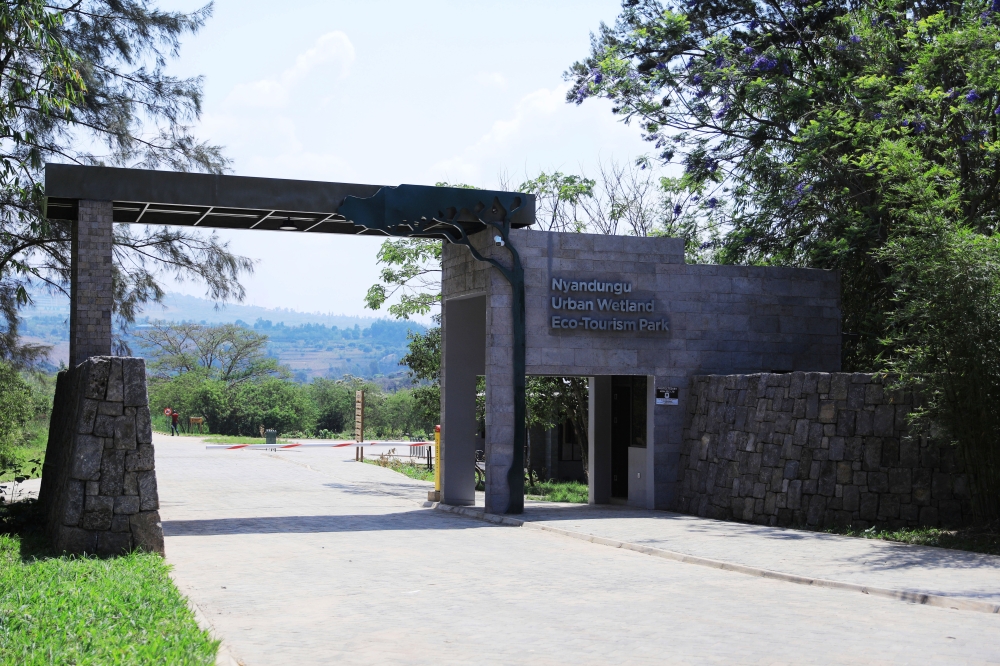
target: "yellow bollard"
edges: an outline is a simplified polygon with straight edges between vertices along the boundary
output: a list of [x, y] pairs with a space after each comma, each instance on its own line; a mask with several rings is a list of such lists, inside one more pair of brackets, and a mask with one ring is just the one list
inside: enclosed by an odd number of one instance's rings
[[435, 490], [428, 492], [428, 500], [434, 502], [441, 502], [441, 433], [440, 435], [441, 426], [437, 425], [435, 429], [434, 454], [434, 468]]

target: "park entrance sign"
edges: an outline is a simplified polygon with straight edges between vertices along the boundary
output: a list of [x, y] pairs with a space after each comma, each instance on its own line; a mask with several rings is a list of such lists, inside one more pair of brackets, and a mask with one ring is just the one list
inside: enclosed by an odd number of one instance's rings
[[[70, 367], [111, 354], [113, 223], [161, 224], [249, 230], [429, 238], [445, 241], [443, 258], [441, 475], [443, 502], [460, 505], [473, 503], [475, 452], [480, 444], [475, 414], [476, 375], [486, 376], [486, 509], [495, 513], [517, 513], [523, 509], [523, 458], [525, 443], [524, 378], [526, 374], [591, 377], [588, 440], [591, 502], [606, 503], [617, 496], [633, 505], [668, 508], [674, 497], [688, 379], [692, 374], [806, 370], [838, 371], [840, 355], [839, 277], [829, 272], [798, 269], [686, 265], [681, 239], [611, 237], [529, 230], [536, 213], [532, 194], [403, 185], [394, 187], [51, 164], [46, 166], [47, 217], [73, 221], [70, 335]], [[629, 433], [615, 429], [618, 422], [629, 421]], [[667, 388], [672, 400], [653, 400]]]

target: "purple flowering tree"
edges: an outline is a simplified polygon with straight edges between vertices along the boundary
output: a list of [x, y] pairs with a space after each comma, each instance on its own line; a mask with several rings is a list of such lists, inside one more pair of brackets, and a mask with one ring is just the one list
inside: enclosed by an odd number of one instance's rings
[[717, 261], [806, 266], [841, 270], [843, 290], [844, 370], [888, 369], [930, 385], [925, 413], [947, 428], [977, 470], [982, 514], [1000, 516], [1000, 285], [1000, 243], [996, 240], [1000, 195], [1000, 0], [968, 2], [917, 1], [706, 1], [665, 4], [654, 0], [626, 0], [614, 26], [601, 25], [587, 58], [572, 65], [565, 76], [574, 83], [567, 100], [578, 104], [593, 96], [611, 99], [615, 114], [638, 127], [662, 161], [684, 165], [684, 185], [726, 212], [725, 233], [715, 254]]

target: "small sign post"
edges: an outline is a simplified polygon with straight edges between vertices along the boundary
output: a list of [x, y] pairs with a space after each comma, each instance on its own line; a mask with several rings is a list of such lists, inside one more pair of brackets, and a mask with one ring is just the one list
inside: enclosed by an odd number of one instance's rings
[[356, 393], [355, 416], [355, 440], [359, 445], [356, 449], [356, 459], [363, 462], [363, 446], [359, 446], [364, 442], [364, 414], [365, 390], [358, 390]]

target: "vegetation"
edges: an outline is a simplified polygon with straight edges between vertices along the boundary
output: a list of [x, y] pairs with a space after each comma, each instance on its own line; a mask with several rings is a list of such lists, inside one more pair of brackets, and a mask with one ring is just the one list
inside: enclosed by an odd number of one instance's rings
[[19, 372], [9, 363], [0, 361], [0, 481], [35, 477], [41, 474], [41, 465], [45, 453], [54, 386], [54, 377], [36, 372]]
[[366, 458], [364, 462], [387, 468], [404, 475], [412, 479], [423, 481], [434, 481], [435, 477], [435, 473], [432, 469], [428, 469], [426, 463], [417, 463], [409, 461], [404, 461], [397, 458], [390, 457], [391, 451], [389, 455], [382, 455], [377, 458]]
[[[0, 50], [5, 54], [0, 72], [0, 163], [0, 314], [7, 324], [0, 328], [0, 357], [24, 364], [38, 359], [45, 348], [19, 343], [17, 311], [29, 301], [29, 286], [63, 289], [70, 277], [70, 222], [46, 218], [41, 174], [45, 161], [179, 170], [224, 171], [228, 163], [217, 146], [197, 140], [189, 125], [200, 117], [202, 98], [200, 77], [181, 79], [165, 74], [166, 60], [178, 53], [181, 38], [200, 29], [211, 12], [211, 5], [192, 13], [162, 11], [146, 0], [16, 0], [0, 5]], [[216, 235], [181, 228], [117, 226], [114, 232], [114, 311], [121, 323], [130, 324], [144, 304], [162, 299], [161, 279], [167, 275], [203, 280], [212, 299], [243, 299], [239, 277], [253, 269], [252, 260], [232, 254]]]
[[941, 547], [996, 555], [1000, 555], [1000, 524], [993, 523], [967, 527], [959, 530], [949, 530], [937, 528], [903, 528], [896, 530], [882, 530], [871, 528], [863, 530], [848, 528], [837, 530], [830, 530], [830, 532], [850, 536], [891, 541], [917, 545]]
[[405, 390], [388, 393], [373, 381], [347, 376], [339, 380], [315, 379], [310, 385], [288, 381], [288, 371], [265, 353], [267, 336], [257, 331], [234, 325], [215, 326], [159, 323], [138, 332], [136, 336], [150, 360], [150, 404], [156, 426], [169, 430], [169, 422], [161, 415], [167, 407], [179, 411], [182, 424], [190, 415], [206, 418], [207, 432], [224, 435], [259, 437], [261, 427], [275, 429], [284, 436], [353, 437], [356, 391], [364, 389], [366, 397], [366, 437], [384, 439], [407, 436], [423, 437], [432, 431], [439, 415], [422, 408], [415, 391]]
[[588, 503], [588, 485], [575, 481], [534, 481], [526, 480], [525, 489], [525, 495], [527, 499], [553, 502]]
[[49, 664], [214, 664], [218, 643], [196, 625], [194, 616], [168, 576], [168, 564], [157, 554], [137, 553], [110, 559], [54, 555], [42, 535], [25, 526], [35, 525], [41, 518], [28, 515], [37, 509], [32, 501], [0, 508], [0, 664], [20, 665]]
[[1000, 71], [995, 44], [1000, 43], [1000, 4], [989, 1], [899, 3], [889, 0], [794, 2], [783, 0], [685, 3], [666, 7], [656, 0], [626, 0], [615, 26], [602, 25], [588, 57], [570, 67], [571, 103], [599, 96], [613, 101], [615, 113], [638, 125], [662, 162], [680, 161], [685, 171], [679, 182], [688, 196], [674, 205], [679, 212], [687, 208], [721, 231], [709, 246], [712, 261], [840, 269], [842, 278], [845, 370], [885, 369], [930, 389], [922, 412], [958, 444], [975, 475], [976, 509], [985, 520], [1000, 517], [1000, 413], [996, 407], [1000, 368], [995, 331], [998, 251], [995, 236], [1000, 204]]

